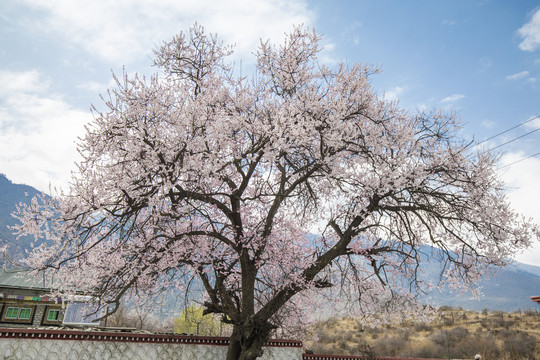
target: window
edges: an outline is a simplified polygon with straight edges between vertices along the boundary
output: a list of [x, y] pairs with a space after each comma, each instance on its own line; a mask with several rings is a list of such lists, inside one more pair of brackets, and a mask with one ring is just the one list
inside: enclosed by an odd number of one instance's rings
[[32, 313], [32, 309], [30, 308], [8, 307], [5, 314], [5, 319], [14, 320], [18, 319], [23, 320], [29, 320], [31, 317]]
[[60, 310], [54, 309], [50, 309], [47, 314], [47, 321], [57, 321], [59, 320]]
[[12, 307], [8, 307], [6, 311], [5, 318], [8, 319], [16, 319], [18, 318], [18, 314], [19, 308]]
[[31, 315], [31, 311], [32, 312], [30, 308], [21, 308], [19, 312], [19, 314], [18, 318], [21, 319], [26, 320], [30, 319]]
[[50, 325], [57, 326], [62, 324], [63, 313], [61, 307], [57, 305], [47, 305], [43, 313], [43, 315], [41, 319], [41, 323], [44, 325]]

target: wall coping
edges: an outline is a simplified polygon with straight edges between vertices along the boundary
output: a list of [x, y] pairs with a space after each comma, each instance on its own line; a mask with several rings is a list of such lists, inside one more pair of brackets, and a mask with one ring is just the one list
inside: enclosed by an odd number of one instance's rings
[[[303, 360], [354, 360], [367, 359], [367, 356], [340, 355], [318, 354], [303, 354]], [[392, 357], [376, 356], [375, 359], [380, 360], [441, 360], [443, 359], [423, 358], [414, 358], [406, 357], [408, 358], [400, 357]]]
[[[167, 334], [146, 334], [130, 332], [85, 331], [83, 330], [64, 330], [42, 329], [1, 328], [0, 328], [0, 339], [5, 338], [39, 339], [58, 340], [98, 341], [113, 342], [161, 343], [176, 344], [207, 345], [220, 346], [228, 346], [230, 342], [229, 337], [218, 337], [198, 336]], [[271, 339], [264, 345], [267, 347], [294, 347], [299, 348], [303, 347], [303, 343], [300, 341], [281, 339]]]

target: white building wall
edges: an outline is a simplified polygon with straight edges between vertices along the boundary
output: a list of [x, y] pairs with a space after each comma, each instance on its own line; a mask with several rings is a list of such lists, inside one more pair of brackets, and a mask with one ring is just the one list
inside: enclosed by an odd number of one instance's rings
[[[226, 359], [227, 346], [219, 345], [161, 343], [151, 343], [111, 341], [65, 340], [37, 338], [0, 338], [0, 359], [9, 360], [89, 360], [93, 359], [114, 360], [202, 360]], [[264, 354], [261, 360], [302, 360], [302, 347], [272, 347], [264, 347]]]
[[216, 359], [226, 359], [227, 346], [192, 345], [176, 344], [135, 343], [64, 340], [22, 339], [0, 339], [0, 359], [11, 360], [83, 360], [100, 359], [107, 360], [111, 359], [120, 360], [156, 360], [179, 359], [183, 360]]

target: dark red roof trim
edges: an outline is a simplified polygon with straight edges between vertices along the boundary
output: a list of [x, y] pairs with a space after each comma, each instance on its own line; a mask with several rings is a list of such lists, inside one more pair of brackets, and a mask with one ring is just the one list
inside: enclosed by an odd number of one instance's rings
[[536, 302], [540, 304], [540, 296], [532, 296], [530, 297], [533, 302]]
[[[368, 359], [364, 356], [340, 355], [331, 355], [309, 354], [303, 354], [303, 360], [343, 360]], [[443, 360], [439, 359], [415, 358], [410, 358], [388, 357], [377, 357], [374, 359], [381, 360]]]
[[[230, 342], [228, 337], [185, 336], [181, 335], [127, 333], [105, 332], [68, 330], [29, 329], [20, 329], [0, 328], [0, 338], [16, 338], [39, 339], [64, 340], [123, 342], [154, 343], [167, 343], [190, 344], [224, 346], [228, 346]], [[299, 341], [289, 340], [273, 339], [267, 342], [265, 346], [276, 347], [302, 347], [303, 343]]]

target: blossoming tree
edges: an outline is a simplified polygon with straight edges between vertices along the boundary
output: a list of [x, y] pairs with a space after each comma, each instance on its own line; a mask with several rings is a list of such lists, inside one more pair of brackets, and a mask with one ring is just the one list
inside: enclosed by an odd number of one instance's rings
[[304, 28], [295, 28], [280, 47], [263, 41], [256, 53], [256, 69], [252, 78], [238, 76], [227, 59], [233, 51], [195, 25], [188, 33], [181, 33], [155, 51], [155, 63], [160, 72], [148, 79], [140, 76], [115, 78], [116, 84], [104, 99], [108, 111], [98, 112], [78, 145], [82, 157], [68, 192], [51, 199], [43, 197], [19, 208], [17, 215], [21, 221], [18, 232], [48, 239], [31, 254], [28, 261], [34, 269], [56, 269], [66, 292], [71, 285], [97, 297], [103, 304], [118, 303], [127, 292], [150, 296], [172, 288], [189, 290], [190, 284], [198, 284], [205, 294], [199, 300], [207, 313], [219, 314], [233, 329], [227, 359], [254, 359], [262, 355], [262, 346], [277, 329], [285, 329], [301, 322], [297, 315], [319, 298], [359, 310], [391, 311], [415, 303], [412, 295], [424, 289], [423, 260], [428, 256], [442, 260], [441, 279], [455, 279], [467, 285], [491, 265], [501, 265], [538, 235], [537, 228], [511, 211], [495, 172], [496, 158], [488, 153], [477, 153], [458, 137], [459, 123], [451, 113], [410, 114], [376, 94], [369, 81], [376, 70], [369, 66], [341, 63], [331, 68], [317, 62], [320, 37]]

